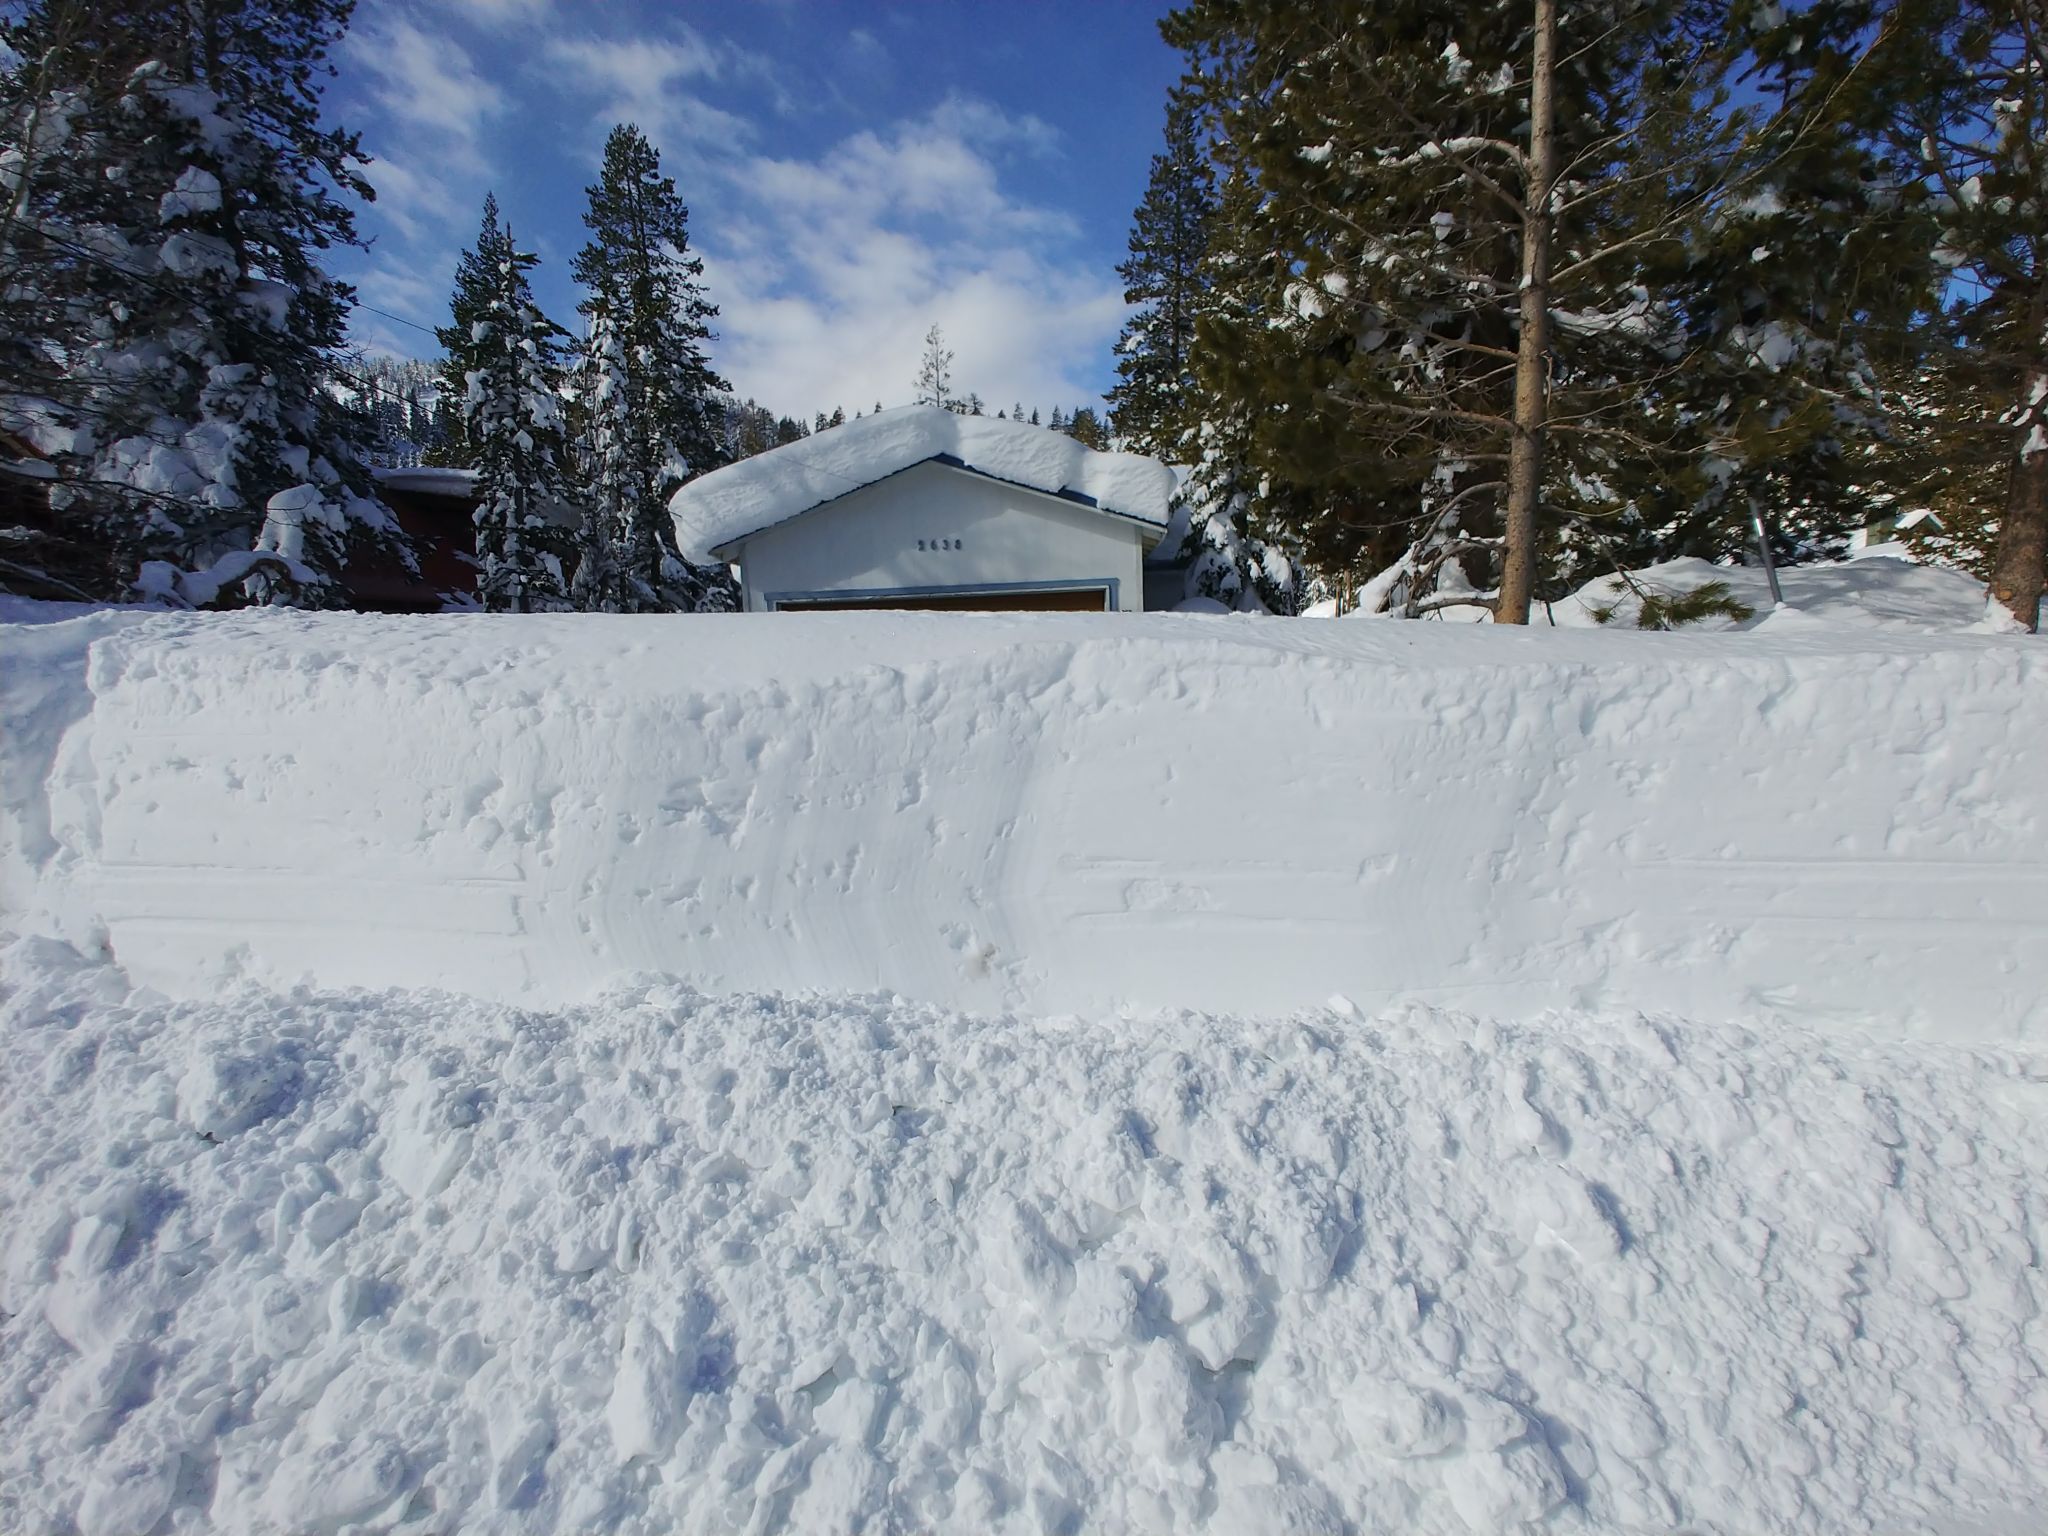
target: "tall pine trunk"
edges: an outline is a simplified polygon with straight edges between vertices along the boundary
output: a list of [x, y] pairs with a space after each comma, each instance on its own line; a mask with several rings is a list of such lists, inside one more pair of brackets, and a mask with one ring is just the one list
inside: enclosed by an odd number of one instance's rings
[[2031, 375], [2018, 412], [2018, 451], [2011, 465], [2009, 486], [1988, 591], [1991, 605], [2002, 609], [2029, 630], [2038, 630], [2040, 606], [2048, 573], [2048, 370]]
[[1524, 197], [1520, 313], [1505, 526], [1505, 551], [1495, 617], [1496, 623], [1525, 624], [1529, 621], [1535, 579], [1537, 528], [1548, 398], [1549, 286], [1552, 187], [1555, 177], [1553, 88], [1555, 71], [1556, 0], [1535, 0], [1534, 48], [1531, 73], [1529, 158]]
[[[1989, 604], [2004, 611], [2030, 631], [2038, 631], [2040, 606], [2048, 573], [2048, 359], [2037, 353], [2024, 379], [2013, 423], [2017, 442], [1988, 590]], [[2048, 281], [2037, 275], [2023, 336], [2036, 347], [2048, 345]], [[2044, 247], [2035, 243], [2037, 264]]]

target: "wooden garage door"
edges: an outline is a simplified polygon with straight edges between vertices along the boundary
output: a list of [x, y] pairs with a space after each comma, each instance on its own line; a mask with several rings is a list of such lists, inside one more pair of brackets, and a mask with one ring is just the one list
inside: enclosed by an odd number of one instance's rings
[[1098, 586], [1067, 589], [976, 593], [968, 592], [910, 596], [858, 597], [778, 600], [776, 610], [809, 612], [872, 610], [901, 611], [1045, 612], [1062, 611], [1101, 612], [1107, 610], [1107, 588]]

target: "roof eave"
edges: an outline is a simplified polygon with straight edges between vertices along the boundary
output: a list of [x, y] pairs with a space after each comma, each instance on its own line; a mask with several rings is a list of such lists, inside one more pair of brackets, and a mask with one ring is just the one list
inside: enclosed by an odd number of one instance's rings
[[954, 455], [943, 452], [927, 456], [890, 473], [729, 538], [708, 550], [714, 559], [730, 563], [738, 560], [740, 548], [750, 539], [770, 529], [780, 527], [927, 464], [937, 464], [1058, 501], [1062, 501], [1132, 525], [1149, 538], [1145, 548], [1155, 547], [1166, 531], [1165, 524], [1102, 506], [1093, 498], [1067, 487], [1055, 492], [995, 474], [969, 464]]

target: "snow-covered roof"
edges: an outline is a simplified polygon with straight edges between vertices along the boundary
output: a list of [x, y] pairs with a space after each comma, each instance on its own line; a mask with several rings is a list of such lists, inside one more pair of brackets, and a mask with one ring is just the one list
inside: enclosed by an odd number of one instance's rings
[[379, 484], [396, 490], [455, 497], [472, 497], [475, 493], [476, 471], [464, 468], [416, 466], [400, 468], [376, 468], [372, 470], [373, 477]]
[[1086, 504], [1107, 513], [1164, 529], [1175, 493], [1174, 473], [1162, 462], [1142, 455], [1093, 451], [1067, 435], [1024, 423], [965, 415], [922, 405], [890, 409], [819, 432], [702, 476], [681, 488], [669, 502], [680, 546], [692, 559], [705, 560], [736, 541], [921, 463], [938, 460], [995, 478]]

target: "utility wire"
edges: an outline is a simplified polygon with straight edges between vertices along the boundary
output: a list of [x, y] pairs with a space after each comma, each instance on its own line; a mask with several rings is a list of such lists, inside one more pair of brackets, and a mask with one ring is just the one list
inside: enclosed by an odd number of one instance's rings
[[438, 338], [438, 332], [435, 328], [357, 300], [353, 307], [408, 326]]

